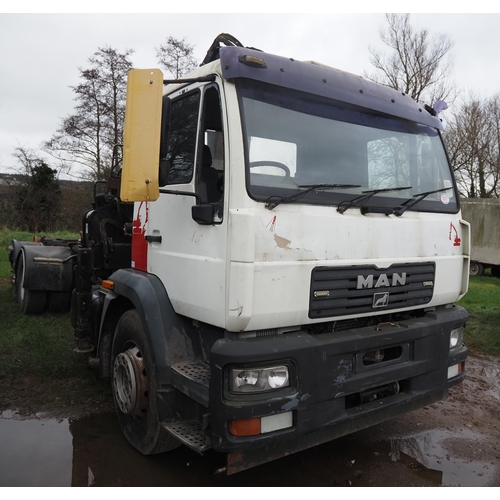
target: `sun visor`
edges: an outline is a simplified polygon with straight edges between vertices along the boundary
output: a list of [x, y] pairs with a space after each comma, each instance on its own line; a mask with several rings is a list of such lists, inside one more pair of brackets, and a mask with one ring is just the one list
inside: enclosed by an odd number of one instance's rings
[[121, 180], [120, 197], [123, 202], [155, 201], [159, 196], [159, 160], [163, 81], [163, 73], [158, 69], [135, 69], [130, 71], [128, 75], [124, 135], [123, 167]]
[[266, 53], [253, 49], [238, 47], [220, 47], [220, 58], [223, 78], [227, 80], [234, 80], [240, 78], [247, 78], [290, 89], [301, 91], [347, 103], [430, 126], [442, 130], [443, 126], [442, 122], [436, 117], [427, 112], [424, 107], [403, 93], [352, 74], [311, 61], [299, 61], [292, 58], [287, 58]]

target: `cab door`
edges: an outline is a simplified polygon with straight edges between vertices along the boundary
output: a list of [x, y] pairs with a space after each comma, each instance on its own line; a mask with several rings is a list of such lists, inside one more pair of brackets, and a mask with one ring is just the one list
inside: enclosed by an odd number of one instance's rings
[[[198, 83], [183, 88], [170, 96], [170, 118], [168, 122], [168, 141], [163, 154], [168, 166], [168, 175], [160, 180], [160, 198], [149, 206], [147, 217], [148, 262], [147, 269], [162, 280], [176, 313], [220, 327], [224, 327], [225, 301], [225, 281], [227, 226], [227, 194], [224, 190], [227, 158], [227, 135], [224, 123], [224, 104], [218, 83], [202, 84]], [[194, 216], [201, 210], [205, 217], [205, 222], [196, 222]]]

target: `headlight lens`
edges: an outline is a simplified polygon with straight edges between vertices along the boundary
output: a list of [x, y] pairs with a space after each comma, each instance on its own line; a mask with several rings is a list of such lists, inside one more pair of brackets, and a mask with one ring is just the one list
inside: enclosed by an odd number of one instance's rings
[[235, 374], [234, 379], [234, 383], [236, 388], [247, 386], [257, 386], [259, 379], [259, 372], [257, 371], [246, 370]]
[[450, 336], [450, 349], [452, 349], [456, 347], [461, 345], [463, 343], [464, 333], [464, 327], [462, 326], [460, 327], [452, 330]]
[[278, 367], [278, 368], [269, 372], [268, 382], [271, 388], [278, 389], [284, 387], [288, 385], [288, 369], [285, 367]]
[[284, 366], [272, 366], [274, 367], [254, 368], [232, 368], [230, 371], [230, 390], [233, 392], [247, 393], [268, 391], [278, 389], [289, 386], [289, 374], [288, 367]]

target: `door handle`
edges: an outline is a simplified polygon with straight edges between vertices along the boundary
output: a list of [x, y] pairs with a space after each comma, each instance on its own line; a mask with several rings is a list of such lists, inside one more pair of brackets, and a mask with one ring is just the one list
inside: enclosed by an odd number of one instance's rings
[[154, 243], [152, 242], [161, 243], [162, 241], [162, 236], [160, 235], [146, 235], [145, 238], [147, 242]]

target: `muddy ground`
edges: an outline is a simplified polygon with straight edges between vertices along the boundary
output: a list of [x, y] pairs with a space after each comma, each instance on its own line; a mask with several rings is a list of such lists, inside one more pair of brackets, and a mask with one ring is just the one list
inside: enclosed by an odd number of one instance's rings
[[[451, 389], [449, 397], [445, 400], [336, 441], [230, 477], [220, 473], [223, 462], [219, 455], [212, 452], [202, 458], [185, 448], [157, 457], [140, 457], [122, 438], [113, 415], [109, 389], [98, 381], [90, 371], [88, 380], [65, 380], [46, 385], [27, 379], [20, 385], [9, 387], [5, 380], [1, 383], [0, 422], [15, 424], [14, 420], [43, 420], [48, 429], [50, 419], [69, 422], [73, 445], [73, 485], [119, 485], [198, 486], [202, 485], [237, 486], [250, 485], [323, 486], [500, 486], [500, 359], [475, 354], [468, 357], [466, 382]], [[109, 467], [119, 455], [131, 469]], [[83, 457], [85, 465], [81, 479], [75, 465], [76, 457]], [[8, 461], [7, 450], [3, 448], [4, 459]], [[105, 448], [99, 448], [98, 443], [106, 444]], [[164, 474], [169, 469], [173, 476]], [[77, 425], [83, 428], [75, 433]], [[92, 481], [88, 477], [92, 468]]]
[[376, 430], [389, 439], [406, 435], [413, 429], [423, 433], [427, 431], [438, 432], [442, 429], [444, 438], [441, 442], [442, 454], [436, 453], [435, 464], [438, 469], [446, 461], [461, 460], [466, 463], [483, 463], [481, 471], [478, 467], [475, 472], [478, 477], [489, 476], [490, 480], [485, 480], [482, 486], [500, 486], [500, 358], [475, 354], [469, 354], [466, 367], [466, 378], [463, 383], [451, 388], [448, 398], [435, 404], [397, 418], [379, 426]]

